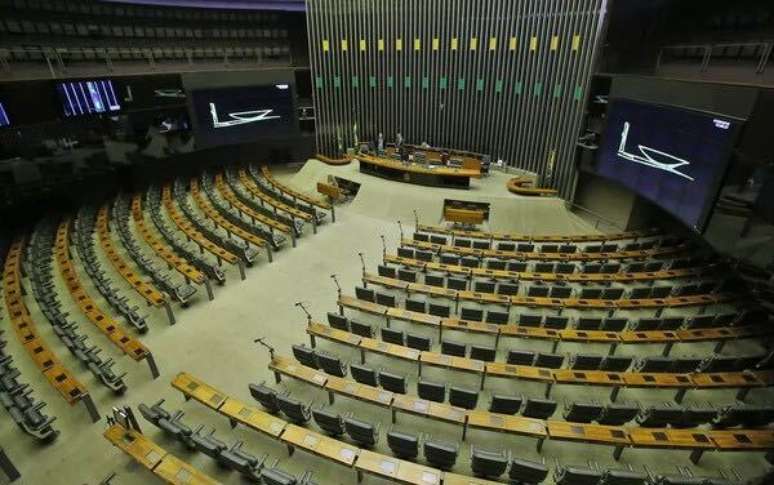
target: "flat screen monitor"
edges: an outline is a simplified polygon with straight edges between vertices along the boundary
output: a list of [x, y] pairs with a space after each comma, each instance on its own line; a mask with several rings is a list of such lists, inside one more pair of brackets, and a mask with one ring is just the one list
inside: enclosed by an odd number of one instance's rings
[[286, 137], [295, 135], [297, 130], [296, 116], [293, 104], [292, 90], [288, 84], [264, 85], [194, 90], [190, 95], [195, 118], [195, 134], [197, 147], [246, 143], [271, 137]]
[[612, 100], [609, 107], [606, 127], [595, 167], [597, 173], [621, 184], [658, 205], [697, 232], [703, 231], [711, 208], [719, 191], [742, 121], [732, 117], [687, 109], [651, 104], [618, 98]]
[[10, 126], [11, 123], [4, 106], [2, 102], [0, 102], [0, 127], [6, 127]]
[[69, 117], [118, 112], [121, 108], [120, 102], [111, 80], [85, 80], [83, 81], [63, 82], [57, 83], [57, 90], [62, 103], [65, 117]]

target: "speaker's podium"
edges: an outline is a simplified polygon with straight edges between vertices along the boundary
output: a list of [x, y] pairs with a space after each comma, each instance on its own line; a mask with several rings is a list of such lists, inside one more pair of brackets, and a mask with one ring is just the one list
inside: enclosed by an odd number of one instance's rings
[[407, 162], [363, 154], [359, 154], [354, 157], [358, 162], [361, 172], [392, 180], [423, 185], [453, 188], [470, 188], [470, 178], [481, 178], [481, 172], [480, 167], [465, 166], [458, 168], [425, 164], [413, 162]]

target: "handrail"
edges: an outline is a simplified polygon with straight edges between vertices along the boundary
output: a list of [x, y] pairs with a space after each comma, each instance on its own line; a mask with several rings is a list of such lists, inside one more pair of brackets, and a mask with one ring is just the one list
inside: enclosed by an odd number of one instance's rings
[[570, 207], [570, 209], [578, 209], [596, 218], [595, 229], [599, 229], [599, 222], [601, 221], [616, 229], [620, 231], [627, 231], [626, 227], [603, 216], [579, 204], [569, 201], [565, 201]]

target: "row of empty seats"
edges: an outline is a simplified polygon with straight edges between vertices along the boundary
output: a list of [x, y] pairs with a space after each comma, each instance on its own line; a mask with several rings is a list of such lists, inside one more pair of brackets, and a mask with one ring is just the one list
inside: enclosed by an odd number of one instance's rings
[[420, 224], [417, 219], [415, 226], [417, 232], [428, 233], [475, 239], [486, 239], [500, 241], [553, 242], [600, 242], [613, 241], [661, 239], [665, 237], [659, 229], [651, 229], [613, 233], [609, 233], [574, 235], [558, 235], [554, 234], [548, 235], [532, 235], [504, 232], [493, 232], [470, 230]]

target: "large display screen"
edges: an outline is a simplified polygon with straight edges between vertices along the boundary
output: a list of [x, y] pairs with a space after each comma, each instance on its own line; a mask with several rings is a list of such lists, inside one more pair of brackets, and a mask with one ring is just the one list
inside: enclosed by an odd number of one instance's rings
[[57, 89], [66, 117], [118, 112], [121, 108], [118, 96], [116, 94], [112, 81], [108, 80], [88, 80], [86, 81], [64, 82], [57, 83]]
[[5, 108], [2, 102], [0, 102], [0, 127], [5, 127], [10, 126], [10, 120], [5, 110]]
[[660, 206], [696, 231], [702, 231], [724, 175], [742, 120], [725, 116], [672, 107], [643, 103], [625, 99], [612, 99], [608, 111], [607, 123], [596, 165], [596, 173], [620, 183]]
[[195, 129], [197, 147], [244, 143], [267, 137], [282, 137], [294, 135], [297, 131], [292, 93], [289, 84], [278, 84], [274, 85], [238, 87], [196, 90], [191, 93], [191, 100], [196, 121]]

